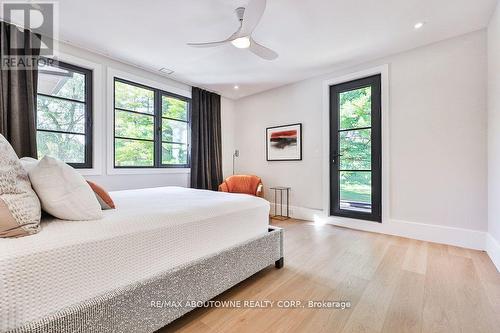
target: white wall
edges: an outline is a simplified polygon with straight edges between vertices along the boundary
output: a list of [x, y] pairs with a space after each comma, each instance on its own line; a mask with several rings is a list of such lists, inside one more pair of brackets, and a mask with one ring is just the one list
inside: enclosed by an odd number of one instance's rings
[[[99, 69], [94, 71], [94, 170], [88, 171], [82, 171], [87, 179], [95, 181], [109, 190], [115, 190], [167, 186], [189, 186], [190, 180], [189, 170], [153, 170], [154, 172], [147, 170], [133, 170], [134, 174], [115, 174], [115, 172], [109, 172], [107, 156], [113, 156], [106, 142], [111, 129], [106, 114], [112, 112], [109, 101], [110, 95], [110, 88], [107, 81], [108, 71], [119, 71], [144, 80], [160, 84], [166, 89], [174, 92], [185, 91], [190, 95], [191, 87], [187, 85], [153, 73], [74, 46], [60, 42], [59, 49], [62, 60], [84, 67], [94, 66]], [[223, 149], [233, 150], [232, 120], [233, 102], [222, 97]], [[228, 166], [230, 169], [233, 162], [226, 159], [222, 162], [226, 174]], [[229, 129], [225, 130], [227, 125]]]
[[[276, 185], [291, 186], [291, 204], [305, 208], [322, 209], [322, 134], [321, 130], [322, 124], [322, 81], [319, 77], [265, 92], [245, 98], [236, 101], [235, 108], [236, 127], [235, 146], [241, 152], [236, 164], [236, 173], [254, 174], [262, 178], [265, 187], [264, 194], [270, 201], [274, 200], [268, 188]], [[266, 127], [297, 123], [302, 123], [302, 161], [288, 161], [266, 162]]]
[[488, 185], [488, 196], [489, 200], [488, 211], [488, 231], [492, 238], [489, 251], [493, 259], [493, 253], [495, 253], [497, 265], [500, 271], [500, 168], [500, 4], [492, 17], [488, 29]]
[[[302, 208], [323, 210], [323, 186], [328, 186], [322, 177], [322, 84], [326, 80], [383, 64], [389, 64], [390, 96], [389, 106], [390, 114], [390, 219], [395, 220], [486, 231], [487, 225], [486, 83], [486, 31], [480, 31], [389, 57], [367, 64], [310, 79], [238, 100], [235, 105], [235, 123], [239, 124], [236, 130], [235, 147], [241, 151], [237, 164], [237, 172], [257, 174], [262, 177], [266, 187], [274, 185], [287, 185], [292, 187], [292, 205]], [[265, 162], [265, 127], [303, 122], [303, 160], [298, 162]]]

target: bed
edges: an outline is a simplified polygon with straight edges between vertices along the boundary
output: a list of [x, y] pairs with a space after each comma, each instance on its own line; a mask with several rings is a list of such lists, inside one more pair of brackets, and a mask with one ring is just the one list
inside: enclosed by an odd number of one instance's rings
[[102, 220], [80, 222], [46, 219], [42, 222], [42, 231], [36, 235], [15, 239], [0, 239], [0, 332], [153, 332], [193, 309], [193, 305], [165, 306], [170, 301], [207, 301], [274, 262], [279, 267], [283, 266], [282, 230], [268, 226], [269, 203], [265, 200], [247, 195], [188, 189], [177, 187], [147, 189], [110, 192], [118, 209], [106, 211]]

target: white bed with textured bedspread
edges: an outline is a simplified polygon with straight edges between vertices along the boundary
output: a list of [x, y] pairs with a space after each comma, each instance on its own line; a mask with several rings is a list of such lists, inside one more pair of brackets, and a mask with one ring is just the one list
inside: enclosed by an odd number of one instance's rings
[[152, 276], [168, 269], [203, 257], [266, 233], [268, 225], [269, 203], [265, 200], [247, 195], [197, 190], [175, 187], [110, 192], [117, 210], [104, 211], [104, 219], [93, 221], [76, 221], [46, 220], [42, 222], [42, 232], [31, 236], [15, 239], [0, 239], [0, 332], [15, 328], [77, 303]]

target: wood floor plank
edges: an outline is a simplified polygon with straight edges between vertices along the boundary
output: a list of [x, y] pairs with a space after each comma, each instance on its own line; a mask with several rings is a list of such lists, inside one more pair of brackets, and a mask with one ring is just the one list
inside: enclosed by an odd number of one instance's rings
[[[297, 276], [297, 272], [289, 268], [278, 270], [271, 268], [272, 271], [267, 271], [261, 276], [253, 276], [251, 283], [239, 285], [234, 292], [224, 294], [217, 298], [219, 300], [265, 300], [268, 294], [273, 290], [281, 290], [287, 286], [290, 280]], [[226, 326], [230, 326], [229, 324], [239, 322], [241, 318], [245, 318], [253, 311], [260, 311], [253, 309], [210, 309], [212, 310], [201, 315], [200, 319], [211, 328], [220, 332]], [[280, 279], [276, 278], [276, 274], [280, 274]]]
[[[282, 318], [284, 314], [292, 314], [295, 318], [297, 310], [291, 312], [287, 309], [274, 307], [270, 309], [266, 309], [266, 315], [262, 316], [259, 310], [253, 309], [248, 309], [244, 311], [240, 317], [230, 321], [230, 325], [225, 325], [225, 327], [220, 327], [220, 332], [269, 332], [271, 327]], [[289, 291], [286, 297], [283, 296], [280, 290], [269, 290], [269, 294], [263, 295], [263, 299], [277, 302], [281, 300], [306, 300], [314, 297], [315, 290], [319, 285], [311, 281], [309, 276], [300, 274], [295, 276], [282, 286], [284, 288]], [[324, 286], [320, 286], [325, 293], [329, 293], [328, 289]]]
[[306, 307], [281, 309], [276, 307], [263, 309], [249, 308], [212, 308], [196, 309], [162, 329], [159, 333], [178, 332], [206, 332], [210, 333], [231, 332], [246, 333], [273, 332], [398, 332], [465, 332], [498, 332], [500, 325], [500, 275], [485, 252], [452, 247], [444, 245], [336, 227], [329, 225], [318, 226], [313, 223], [294, 220], [274, 222], [285, 229], [285, 268], [278, 270], [273, 267], [267, 268], [218, 296], [216, 300], [322, 300], [351, 301], [351, 308], [342, 310], [310, 309]]
[[[323, 311], [321, 310], [316, 310], [307, 307], [307, 302], [310, 300], [324, 300], [326, 295], [332, 295], [332, 289], [323, 285], [310, 281], [312, 282], [308, 282], [308, 290], [291, 298], [301, 300], [303, 308], [298, 307], [294, 307], [283, 309], [276, 315], [278, 315], [277, 320], [272, 321], [272, 323], [265, 328], [265, 332], [293, 332], [297, 331], [297, 327], [311, 315], [315, 311]], [[295, 320], [289, 320], [292, 316]]]
[[416, 240], [407, 240], [409, 245], [405, 258], [403, 265], [403, 269], [408, 271], [417, 273], [425, 275], [427, 266], [427, 242]]
[[331, 309], [309, 310], [309, 315], [301, 320], [292, 330], [294, 332], [341, 332], [347, 322], [353, 311], [353, 307], [358, 303], [369, 281], [355, 276], [346, 276], [345, 278], [328, 297], [322, 297], [327, 300], [345, 301], [349, 301], [351, 305], [350, 308], [330, 310]]
[[193, 318], [197, 316], [201, 309], [197, 309], [192, 312], [187, 314], [169, 325], [157, 331], [157, 333], [171, 333], [181, 331], [185, 333], [210, 332], [212, 332], [211, 328], [199, 320], [193, 320]]
[[401, 269], [406, 250], [406, 248], [394, 245], [391, 245], [385, 255], [375, 274], [369, 283], [362, 296], [358, 304], [356, 304], [354, 310], [342, 332], [350, 333], [361, 332], [380, 332], [383, 326], [385, 317], [394, 292], [402, 273]]
[[450, 264], [453, 268], [453, 274], [450, 278], [451, 282], [455, 287], [457, 310], [461, 329], [465, 332], [491, 333], [495, 332], [500, 328], [497, 324], [495, 319], [495, 313], [490, 305], [484, 289], [480, 282], [475, 268], [471, 259], [463, 257], [451, 255], [449, 259]]
[[422, 314], [423, 296], [425, 280], [425, 276], [421, 274], [408, 271], [403, 271], [397, 288], [394, 294], [384, 322], [383, 332], [417, 333], [422, 331]]
[[463, 257], [467, 258], [471, 258], [471, 250], [465, 248], [453, 246], [447, 246], [448, 252], [450, 255], [454, 255]]
[[483, 251], [471, 251], [471, 257], [475, 268], [478, 273], [478, 277], [481, 282], [481, 284], [486, 291], [487, 296], [493, 308], [496, 312], [496, 318], [500, 320], [500, 274], [492, 263], [490, 259], [487, 254]]
[[424, 288], [423, 323], [422, 327], [424, 332], [435, 333], [461, 332], [459, 321], [459, 315], [457, 311], [456, 304], [455, 285], [451, 284], [452, 279], [453, 269], [448, 260], [448, 252], [445, 245], [429, 243], [428, 250], [428, 262]]

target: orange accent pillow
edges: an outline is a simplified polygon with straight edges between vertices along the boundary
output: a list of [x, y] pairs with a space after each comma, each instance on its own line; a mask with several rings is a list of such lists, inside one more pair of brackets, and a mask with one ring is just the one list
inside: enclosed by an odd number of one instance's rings
[[114, 209], [116, 208], [114, 203], [108, 192], [103, 188], [94, 182], [88, 181], [87, 182], [90, 186], [94, 192], [98, 201], [101, 206], [102, 210]]

